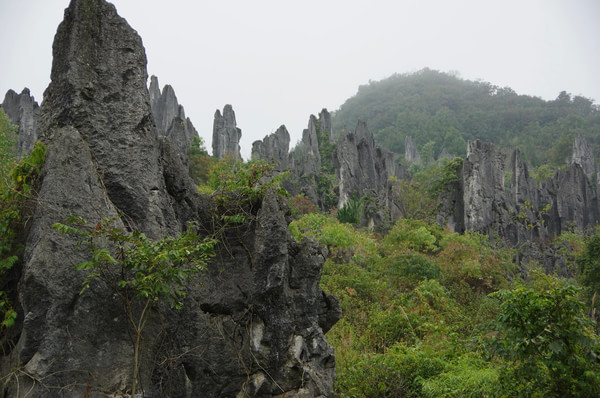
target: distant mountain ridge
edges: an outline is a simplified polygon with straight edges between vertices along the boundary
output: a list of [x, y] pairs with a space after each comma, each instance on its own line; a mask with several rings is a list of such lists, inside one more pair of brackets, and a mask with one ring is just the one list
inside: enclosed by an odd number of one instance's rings
[[518, 94], [509, 88], [502, 88], [487, 82], [464, 80], [454, 75], [426, 68], [413, 74], [397, 74], [383, 80], [360, 86], [356, 95], [348, 99], [333, 115], [333, 129], [337, 132], [346, 126], [354, 127], [359, 119], [365, 122], [373, 133], [377, 144], [398, 154], [405, 154], [405, 137], [412, 136], [419, 151], [436, 159], [444, 148], [452, 155], [464, 157], [467, 140], [480, 139], [507, 148], [521, 147], [524, 158], [535, 167], [543, 164], [562, 165], [571, 154], [571, 145], [575, 137], [580, 134], [587, 138], [596, 154], [600, 153], [600, 107], [590, 99], [562, 91], [554, 101], [546, 101], [538, 97]]

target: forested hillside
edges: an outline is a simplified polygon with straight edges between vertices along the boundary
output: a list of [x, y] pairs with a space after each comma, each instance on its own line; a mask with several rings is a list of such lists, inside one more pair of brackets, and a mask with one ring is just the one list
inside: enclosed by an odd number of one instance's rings
[[373, 81], [366, 85], [360, 86], [357, 94], [346, 101], [334, 115], [333, 120], [334, 131], [354, 127], [358, 120], [365, 121], [374, 135], [378, 145], [400, 154], [404, 153], [405, 136], [413, 136], [418, 149], [426, 159], [437, 157], [444, 147], [451, 155], [464, 157], [467, 140], [479, 139], [507, 147], [519, 147], [529, 162], [536, 167], [545, 164], [556, 166], [564, 164], [566, 158], [571, 155], [573, 139], [580, 132], [593, 144], [595, 154], [600, 153], [600, 110], [592, 100], [581, 96], [573, 96], [565, 91], [558, 94], [554, 101], [546, 101], [541, 98], [518, 94], [509, 88], [502, 88], [486, 82], [465, 80], [450, 74], [428, 69], [424, 69], [413, 74], [397, 74], [380, 81]]

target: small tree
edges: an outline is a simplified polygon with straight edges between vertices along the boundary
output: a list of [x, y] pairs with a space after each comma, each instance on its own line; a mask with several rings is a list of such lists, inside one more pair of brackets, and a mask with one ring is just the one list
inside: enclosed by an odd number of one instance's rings
[[[133, 333], [133, 344], [134, 352], [131, 397], [135, 396], [139, 371], [141, 336], [147, 321], [151, 307], [163, 300], [168, 301], [173, 308], [182, 308], [181, 298], [185, 295], [184, 287], [190, 276], [203, 270], [206, 263], [213, 256], [216, 240], [210, 238], [200, 239], [193, 231], [195, 226], [191, 224], [185, 233], [176, 238], [168, 237], [158, 241], [151, 240], [138, 231], [128, 232], [113, 226], [113, 219], [106, 219], [91, 226], [83, 218], [73, 217], [67, 220], [65, 224], [57, 223], [53, 226], [58, 232], [78, 236], [80, 244], [87, 245], [91, 255], [90, 260], [81, 263], [75, 268], [88, 272], [83, 282], [82, 292], [89, 288], [91, 281], [98, 278], [106, 283], [118, 296], [123, 302], [129, 326]], [[137, 301], [142, 305], [137, 307]], [[141, 308], [139, 312], [135, 308]]]
[[505, 290], [492, 294], [501, 300], [501, 311], [496, 320], [497, 335], [492, 345], [497, 353], [509, 363], [501, 372], [501, 384], [505, 393], [511, 396], [550, 396], [555, 397], [598, 396], [600, 392], [600, 367], [596, 360], [597, 339], [592, 330], [590, 319], [585, 316], [583, 309], [584, 305], [577, 297], [579, 288], [561, 283], [556, 277], [539, 274], [538, 288], [519, 287], [513, 290]]

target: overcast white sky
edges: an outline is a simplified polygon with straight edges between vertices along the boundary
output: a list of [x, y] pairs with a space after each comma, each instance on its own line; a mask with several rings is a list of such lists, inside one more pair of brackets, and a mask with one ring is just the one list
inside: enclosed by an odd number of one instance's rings
[[[357, 92], [358, 86], [397, 73], [413, 72], [426, 67], [443, 71], [456, 71], [464, 79], [480, 79], [499, 86], [509, 86], [519, 93], [554, 99], [561, 90], [600, 101], [600, 0], [395, 0], [306, 0], [302, 1], [264, 0], [193, 1], [189, 0], [113, 0], [117, 10], [142, 37], [148, 58], [148, 73], [157, 75], [161, 85], [170, 84], [210, 150], [214, 111], [232, 103], [242, 135], [242, 156], [248, 159], [252, 142], [273, 132], [284, 123], [292, 135], [292, 145], [299, 139], [311, 113], [316, 114], [324, 107], [332, 111]], [[10, 87], [18, 92], [28, 86], [40, 104], [50, 76], [52, 40], [70, 0], [0, 0], [0, 37], [3, 43], [0, 61], [0, 101]]]

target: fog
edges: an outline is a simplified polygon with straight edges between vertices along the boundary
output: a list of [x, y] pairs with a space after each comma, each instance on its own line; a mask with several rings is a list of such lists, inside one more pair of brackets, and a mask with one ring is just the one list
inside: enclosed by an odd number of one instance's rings
[[[483, 80], [502, 87], [509, 86], [518, 93], [553, 99], [563, 90], [600, 101], [600, 23], [600, 2], [595, 0], [413, 1], [314, 1], [293, 2], [269, 0], [214, 2], [176, 0], [168, 2], [155, 0], [113, 0], [118, 11], [142, 37], [148, 57], [148, 72], [158, 76], [160, 83], [172, 85], [180, 102], [210, 149], [214, 111], [232, 103], [242, 135], [242, 155], [248, 159], [252, 142], [273, 132], [284, 123], [292, 136], [292, 145], [299, 139], [311, 113], [316, 114], [324, 107], [333, 112], [363, 84], [399, 73], [414, 72], [425, 67], [453, 73], [470, 80]], [[69, 0], [0, 0], [0, 35], [4, 43], [0, 66], [0, 96], [11, 88], [18, 92], [28, 86], [39, 103], [49, 82], [52, 40]]]

